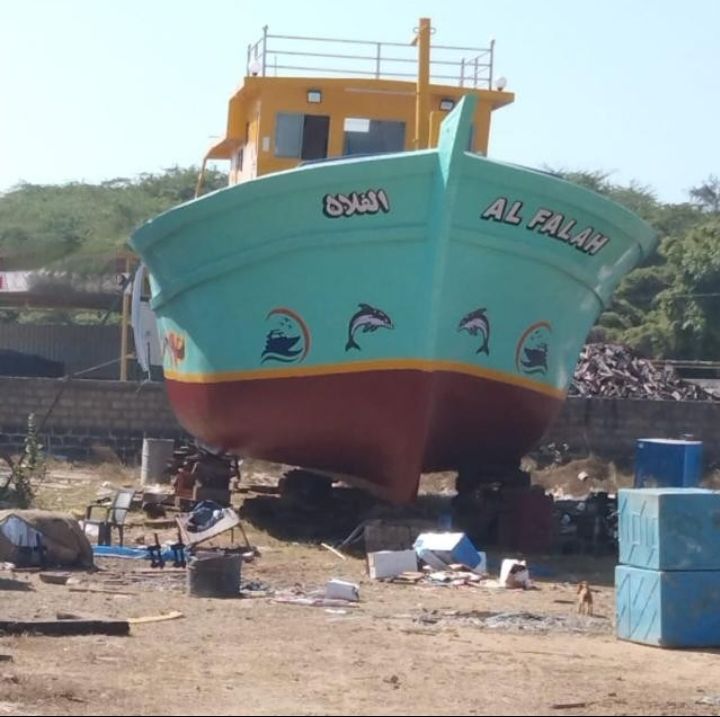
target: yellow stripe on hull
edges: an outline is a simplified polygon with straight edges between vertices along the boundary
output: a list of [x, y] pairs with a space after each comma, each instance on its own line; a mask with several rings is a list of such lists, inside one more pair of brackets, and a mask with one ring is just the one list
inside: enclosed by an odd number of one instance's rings
[[212, 384], [225, 382], [280, 379], [356, 373], [376, 371], [411, 370], [427, 372], [452, 372], [499, 382], [537, 392], [559, 400], [563, 400], [566, 394], [563, 390], [504, 372], [459, 362], [417, 359], [404, 359], [400, 360], [382, 360], [310, 366], [298, 366], [275, 369], [198, 373], [186, 373], [168, 369], [164, 371], [166, 379], [186, 383]]

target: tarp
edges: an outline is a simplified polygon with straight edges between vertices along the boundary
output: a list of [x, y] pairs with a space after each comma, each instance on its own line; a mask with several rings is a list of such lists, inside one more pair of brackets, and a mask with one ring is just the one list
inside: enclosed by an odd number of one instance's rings
[[[92, 549], [95, 556], [106, 557], [134, 559], [151, 559], [151, 555], [147, 548], [136, 548], [125, 546], [115, 546], [93, 545]], [[161, 555], [166, 560], [175, 560], [175, 555], [171, 548], [166, 547], [162, 549]]]
[[93, 551], [77, 520], [66, 514], [36, 510], [0, 510], [0, 562], [12, 562], [18, 567], [29, 567], [39, 565], [89, 568], [93, 566]]

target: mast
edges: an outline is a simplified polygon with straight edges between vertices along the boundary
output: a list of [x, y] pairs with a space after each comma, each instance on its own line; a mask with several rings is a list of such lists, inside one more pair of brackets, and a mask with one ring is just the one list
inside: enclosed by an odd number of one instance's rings
[[415, 149], [427, 149], [429, 141], [429, 128], [428, 124], [429, 106], [430, 57], [431, 19], [421, 17], [416, 36], [411, 44], [418, 46], [418, 72], [416, 98], [415, 136], [414, 141]]

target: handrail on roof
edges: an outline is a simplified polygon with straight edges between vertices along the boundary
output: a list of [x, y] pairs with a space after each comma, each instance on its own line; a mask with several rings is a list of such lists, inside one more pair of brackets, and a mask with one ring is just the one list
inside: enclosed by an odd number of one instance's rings
[[[417, 77], [417, 71], [409, 73], [409, 64], [417, 66], [417, 59], [410, 44], [321, 37], [270, 34], [268, 26], [264, 26], [262, 38], [247, 48], [247, 76], [277, 76], [279, 71], [289, 74], [296, 71], [309, 72], [321, 75], [339, 76], [346, 75], [371, 77], [375, 79]], [[431, 80], [448, 80], [460, 87], [493, 89], [494, 51], [494, 38], [488, 47], [476, 47], [441, 45], [433, 45], [432, 49], [436, 54], [436, 59], [430, 59]], [[322, 50], [321, 42], [340, 45], [363, 46], [355, 54], [348, 47], [334, 52]], [[306, 64], [293, 64], [292, 57], [330, 59], [334, 63]], [[394, 49], [389, 53], [387, 48], [402, 48], [408, 50], [408, 57], [402, 57], [400, 52]], [[457, 53], [475, 53], [468, 57]]]

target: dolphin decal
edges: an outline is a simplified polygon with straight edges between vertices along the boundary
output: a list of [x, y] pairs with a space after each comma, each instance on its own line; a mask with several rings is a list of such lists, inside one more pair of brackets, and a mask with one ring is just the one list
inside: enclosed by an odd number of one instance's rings
[[490, 321], [486, 315], [487, 308], [479, 308], [465, 315], [459, 323], [457, 328], [458, 332], [465, 331], [473, 336], [481, 335], [482, 342], [476, 353], [484, 353], [489, 356]]
[[357, 312], [351, 317], [348, 327], [348, 340], [345, 347], [346, 352], [352, 349], [361, 350], [360, 345], [356, 342], [355, 337], [358, 332], [367, 333], [373, 332], [380, 328], [393, 329], [394, 327], [393, 323], [389, 316], [381, 310], [364, 303], [361, 303]]

